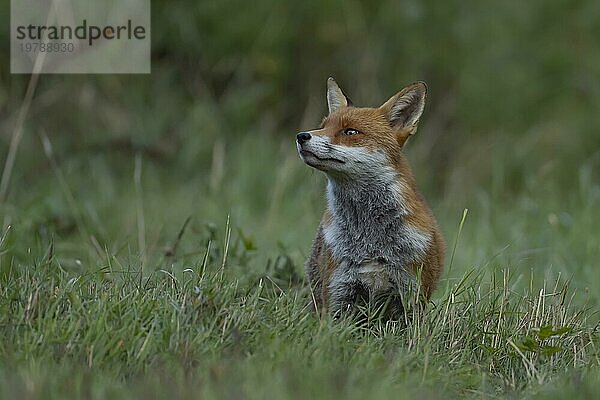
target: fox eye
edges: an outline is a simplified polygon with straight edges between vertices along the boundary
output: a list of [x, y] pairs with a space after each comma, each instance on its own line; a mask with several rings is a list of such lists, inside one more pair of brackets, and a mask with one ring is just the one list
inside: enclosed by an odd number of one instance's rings
[[344, 135], [354, 135], [359, 133], [360, 132], [356, 129], [352, 128], [345, 128], [343, 132]]

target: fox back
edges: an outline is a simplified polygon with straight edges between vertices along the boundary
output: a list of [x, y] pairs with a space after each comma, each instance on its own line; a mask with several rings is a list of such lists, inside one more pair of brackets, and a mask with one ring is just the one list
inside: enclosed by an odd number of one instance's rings
[[327, 175], [327, 205], [313, 244], [312, 252], [306, 264], [306, 273], [317, 308], [329, 308], [335, 315], [353, 309], [358, 303], [385, 300], [390, 318], [399, 319], [403, 312], [403, 300], [406, 295], [420, 293], [423, 299], [428, 299], [438, 283], [443, 267], [445, 244], [433, 214], [416, 188], [413, 175], [402, 150], [409, 137], [414, 134], [425, 104], [426, 88], [425, 83], [417, 82], [403, 89], [378, 108], [359, 108], [352, 105], [333, 79], [329, 77], [327, 92], [329, 114], [318, 129], [297, 133], [297, 148], [300, 156], [307, 165], [322, 171]]

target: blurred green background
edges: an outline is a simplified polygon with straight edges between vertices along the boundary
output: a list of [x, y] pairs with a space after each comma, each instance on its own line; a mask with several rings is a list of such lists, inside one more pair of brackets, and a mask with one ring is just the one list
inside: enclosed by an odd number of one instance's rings
[[[600, 275], [597, 271], [600, 248], [600, 48], [600, 1], [556, 1], [323, 1], [285, 2], [261, 0], [255, 1], [152, 2], [152, 73], [148, 75], [41, 75], [27, 118], [6, 200], [1, 206], [3, 228], [12, 226], [6, 251], [18, 262], [53, 243], [66, 268], [83, 270], [99, 263], [103, 252], [122, 257], [135, 266], [159, 268], [187, 218], [191, 218], [177, 250], [182, 256], [203, 253], [207, 235], [223, 235], [229, 214], [234, 241], [240, 241], [255, 259], [240, 268], [261, 272], [282, 256], [299, 275], [323, 208], [324, 177], [303, 164], [296, 155], [294, 133], [317, 126], [325, 113], [325, 80], [333, 75], [356, 105], [378, 105], [404, 86], [418, 79], [429, 84], [429, 98], [417, 136], [405, 148], [421, 187], [452, 246], [463, 209], [470, 209], [450, 277], [470, 267], [513, 269], [517, 274], [558, 275], [568, 276], [595, 301], [600, 300]], [[0, 152], [3, 164], [30, 76], [10, 74], [8, 27], [0, 31]], [[42, 147], [42, 135], [48, 136], [53, 152], [50, 158]], [[9, 15], [9, 2], [1, 3], [0, 14]]]

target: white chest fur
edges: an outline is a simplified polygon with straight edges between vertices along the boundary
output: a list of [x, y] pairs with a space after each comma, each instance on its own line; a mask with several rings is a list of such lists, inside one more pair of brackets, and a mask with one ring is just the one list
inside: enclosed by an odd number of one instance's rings
[[396, 286], [399, 290], [414, 282], [414, 274], [409, 267], [424, 256], [431, 243], [431, 234], [420, 230], [406, 222], [408, 212], [403, 203], [400, 187], [395, 180], [387, 179], [355, 184], [346, 182], [342, 184], [330, 180], [327, 193], [329, 210], [332, 219], [323, 227], [324, 238], [339, 266], [331, 283], [332, 289], [339, 283], [351, 280], [362, 282], [372, 292], [382, 292]]

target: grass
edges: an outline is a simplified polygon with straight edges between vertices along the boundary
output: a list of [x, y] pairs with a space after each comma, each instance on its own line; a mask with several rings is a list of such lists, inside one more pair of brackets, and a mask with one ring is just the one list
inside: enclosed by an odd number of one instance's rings
[[[593, 178], [593, 162], [581, 165], [577, 184], [566, 198], [546, 195], [552, 187], [531, 182], [508, 203], [491, 199], [504, 183], [477, 191], [464, 203], [461, 192], [432, 203], [451, 246], [460, 235], [452, 262], [424, 317], [404, 329], [376, 322], [367, 327], [315, 316], [307, 307], [311, 298], [302, 280], [302, 265], [322, 208], [322, 177], [306, 169], [285, 145], [258, 138], [227, 149], [221, 178], [214, 178], [214, 170], [198, 177], [184, 174], [139, 156], [128, 158], [103, 155], [64, 158], [52, 152], [46, 138], [47, 173], [14, 186], [9, 203], [3, 206], [4, 225], [0, 257], [0, 394], [6, 398], [65, 398], [69, 397], [236, 398], [378, 397], [401, 398], [588, 398], [598, 395], [599, 370], [597, 305], [599, 296], [595, 266], [599, 189]], [[261, 162], [260, 149], [275, 155], [272, 164]], [[470, 207], [466, 221], [456, 209], [457, 205]]]
[[46, 398], [51, 397], [124, 397], [148, 395], [158, 398], [177, 397], [292, 398], [345, 396], [355, 398], [376, 394], [386, 397], [408, 396], [449, 397], [492, 397], [507, 393], [534, 394], [564, 372], [584, 376], [597, 367], [597, 334], [589, 307], [575, 305], [569, 284], [559, 280], [546, 288], [519, 290], [507, 270], [488, 275], [470, 270], [433, 303], [422, 319], [405, 329], [379, 323], [363, 328], [349, 321], [322, 320], [308, 311], [306, 290], [281, 268], [271, 275], [248, 276], [246, 285], [239, 282], [235, 268], [243, 252], [222, 264], [223, 250], [212, 247], [189, 263], [174, 262], [169, 269], [145, 274], [108, 255], [101, 267], [82, 275], [67, 272], [51, 250], [32, 265], [6, 267], [3, 272], [1, 325], [3, 340], [1, 377], [4, 397]]

